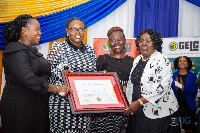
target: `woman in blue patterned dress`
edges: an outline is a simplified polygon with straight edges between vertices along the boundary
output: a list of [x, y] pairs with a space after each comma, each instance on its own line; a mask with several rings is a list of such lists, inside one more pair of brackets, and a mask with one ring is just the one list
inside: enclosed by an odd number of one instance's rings
[[[63, 79], [62, 81], [61, 71], [76, 72], [94, 72], [96, 69], [96, 56], [93, 48], [87, 45], [83, 44], [82, 40], [83, 40], [85, 32], [85, 25], [84, 21], [79, 18], [72, 18], [67, 21], [66, 26], [66, 31], [68, 36], [65, 42], [55, 42], [50, 50], [47, 58], [48, 60], [51, 64], [51, 72], [50, 83], [54, 84], [55, 85], [60, 85], [64, 84]], [[83, 133], [90, 132], [90, 127], [91, 115], [89, 114], [72, 114], [70, 107], [68, 98], [67, 97], [63, 98], [58, 95], [54, 94], [53, 93], [50, 97], [49, 102], [49, 107], [50, 127], [50, 131], [54, 133], [57, 132], [78, 133], [85, 132]]]

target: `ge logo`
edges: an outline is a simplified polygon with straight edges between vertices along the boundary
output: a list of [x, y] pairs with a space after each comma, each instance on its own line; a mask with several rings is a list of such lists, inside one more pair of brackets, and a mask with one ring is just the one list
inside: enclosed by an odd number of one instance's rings
[[106, 42], [102, 44], [102, 49], [105, 51], [109, 51], [110, 49], [110, 43]]
[[174, 51], [178, 48], [178, 44], [175, 42], [171, 42], [169, 45], [169, 49], [172, 51]]

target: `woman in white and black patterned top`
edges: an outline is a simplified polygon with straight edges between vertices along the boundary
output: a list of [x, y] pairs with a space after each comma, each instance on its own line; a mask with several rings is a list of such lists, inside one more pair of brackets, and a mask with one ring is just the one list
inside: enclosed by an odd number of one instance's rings
[[[54, 43], [49, 53], [47, 58], [50, 63], [52, 64], [51, 67], [51, 76], [49, 80], [51, 84], [58, 85], [64, 84], [63, 79], [62, 81], [61, 71], [68, 70], [66, 71], [81, 72], [94, 72], [96, 69], [96, 56], [93, 48], [89, 46], [82, 43], [83, 37], [84, 39], [85, 29], [85, 23], [79, 18], [72, 18], [67, 21], [66, 26], [66, 31], [68, 35], [67, 40], [61, 43], [57, 42]], [[51, 94], [49, 101], [49, 109], [50, 127], [50, 131], [54, 133], [57, 132], [65, 132], [70, 133], [77, 132], [75, 133], [85, 132], [83, 133], [88, 132], [92, 129], [90, 129], [90, 124], [91, 118], [90, 114], [81, 114], [83, 115], [75, 114], [77, 115], [72, 114], [70, 107], [68, 98], [67, 97], [63, 98], [58, 95]]]
[[124, 113], [129, 114], [129, 120], [128, 124], [127, 133], [178, 133], [181, 131], [179, 125], [174, 124], [171, 118], [177, 118], [178, 102], [174, 95], [171, 85], [172, 81], [171, 64], [169, 60], [165, 55], [161, 54], [163, 41], [162, 41], [160, 33], [153, 29], [148, 29], [141, 31], [138, 35], [136, 39], [136, 45], [142, 54], [138, 56], [134, 60], [128, 83], [127, 84], [126, 95], [129, 102], [129, 107]]

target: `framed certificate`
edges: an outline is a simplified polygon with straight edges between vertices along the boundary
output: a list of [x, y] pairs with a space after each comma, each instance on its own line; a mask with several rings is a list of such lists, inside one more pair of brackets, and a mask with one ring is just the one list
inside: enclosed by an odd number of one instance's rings
[[93, 113], [114, 112], [123, 112], [127, 107], [128, 109], [128, 103], [120, 85], [117, 75], [117, 73], [67, 73], [63, 72], [62, 75], [66, 85], [71, 86], [69, 87], [73, 90], [73, 94], [69, 93], [68, 97], [70, 102], [70, 106], [73, 114], [89, 113]]

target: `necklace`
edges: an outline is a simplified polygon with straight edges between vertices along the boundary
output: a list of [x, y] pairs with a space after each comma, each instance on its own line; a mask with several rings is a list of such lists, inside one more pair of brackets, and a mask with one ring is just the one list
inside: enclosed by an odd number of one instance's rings
[[20, 40], [17, 41], [19, 42], [24, 43]]
[[142, 61], [146, 61], [150, 59], [148, 59], [144, 60], [142, 56]]

